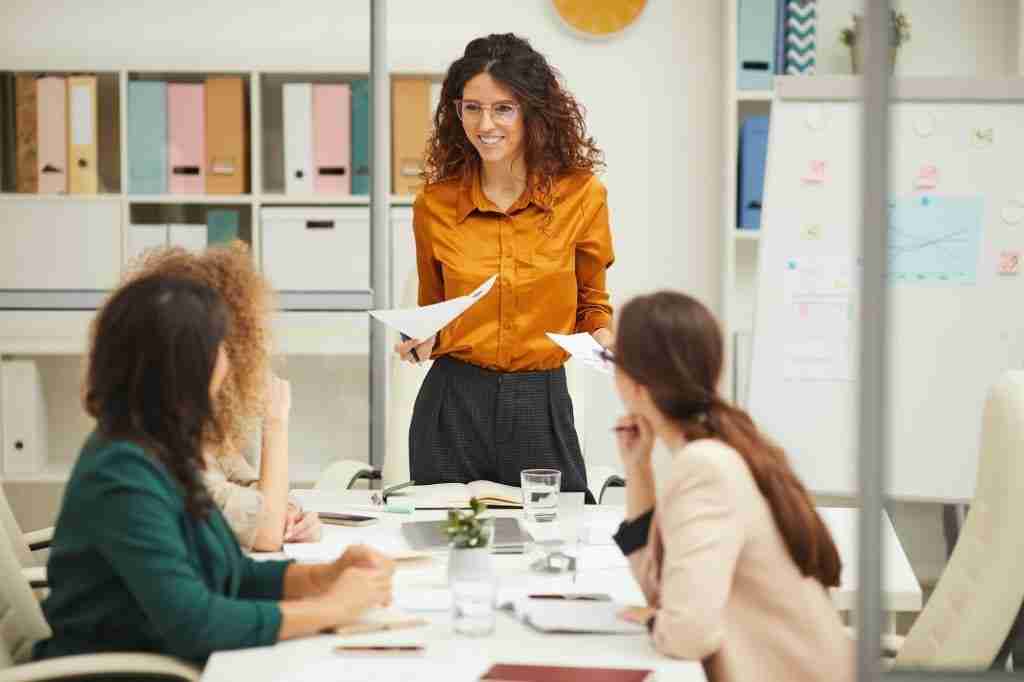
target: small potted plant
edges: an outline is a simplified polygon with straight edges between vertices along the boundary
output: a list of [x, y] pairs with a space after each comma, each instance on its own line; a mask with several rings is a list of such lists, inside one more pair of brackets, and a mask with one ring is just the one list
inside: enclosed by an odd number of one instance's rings
[[459, 580], [489, 580], [494, 576], [491, 558], [491, 545], [494, 528], [492, 518], [481, 518], [487, 508], [485, 504], [475, 497], [470, 500], [470, 509], [465, 512], [453, 509], [448, 511], [446, 530], [450, 547], [448, 567], [448, 575], [449, 583]]
[[[857, 14], [852, 14], [852, 25], [842, 29], [840, 33], [840, 42], [848, 47], [851, 57], [852, 73], [858, 74], [862, 65], [861, 48], [863, 42], [860, 38], [863, 32], [863, 18]], [[910, 39], [910, 23], [908, 17], [903, 13], [891, 9], [890, 22], [890, 70], [894, 71], [899, 48]]]

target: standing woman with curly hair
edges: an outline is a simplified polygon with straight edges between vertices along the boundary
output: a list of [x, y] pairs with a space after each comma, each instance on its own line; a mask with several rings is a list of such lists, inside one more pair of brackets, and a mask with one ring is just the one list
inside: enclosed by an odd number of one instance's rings
[[499, 278], [490, 294], [433, 338], [409, 340], [394, 347], [403, 360], [414, 362], [435, 359], [415, 403], [409, 442], [411, 476], [419, 484], [487, 479], [518, 486], [522, 468], [554, 468], [562, 471], [562, 490], [587, 492], [586, 477], [563, 366], [568, 356], [544, 334], [588, 332], [605, 347], [610, 343], [611, 309], [604, 279], [613, 259], [606, 189], [593, 173], [603, 168], [602, 153], [586, 132], [583, 109], [561, 83], [558, 72], [525, 40], [509, 33], [472, 40], [447, 72], [428, 147], [424, 188], [413, 205], [420, 305], [428, 305], [467, 294], [496, 272]]

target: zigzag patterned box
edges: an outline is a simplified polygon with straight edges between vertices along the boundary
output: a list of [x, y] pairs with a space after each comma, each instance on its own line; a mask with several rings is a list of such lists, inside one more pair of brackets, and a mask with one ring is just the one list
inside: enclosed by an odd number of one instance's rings
[[791, 75], [810, 75], [816, 72], [816, 8], [817, 0], [785, 0], [785, 73]]

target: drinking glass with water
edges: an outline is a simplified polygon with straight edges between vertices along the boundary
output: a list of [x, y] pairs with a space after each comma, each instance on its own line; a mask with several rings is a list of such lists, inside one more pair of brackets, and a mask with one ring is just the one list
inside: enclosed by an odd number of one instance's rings
[[521, 472], [521, 486], [525, 519], [529, 522], [552, 522], [558, 519], [558, 498], [561, 480], [561, 471], [552, 469], [528, 469]]
[[497, 585], [494, 578], [481, 578], [459, 579], [451, 582], [453, 614], [453, 625], [456, 633], [469, 636], [486, 636], [492, 634], [495, 628], [495, 610], [497, 595]]

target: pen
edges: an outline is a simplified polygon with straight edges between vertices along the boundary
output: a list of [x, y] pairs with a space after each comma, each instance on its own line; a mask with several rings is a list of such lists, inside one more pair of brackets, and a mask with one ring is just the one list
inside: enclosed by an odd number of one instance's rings
[[335, 653], [397, 653], [416, 654], [423, 653], [424, 647], [420, 645], [339, 645], [334, 648]]
[[[410, 352], [413, 358], [419, 363], [420, 359], [418, 355], [415, 347], [413, 347]], [[400, 333], [402, 341], [408, 341], [412, 338], [403, 333]]]

